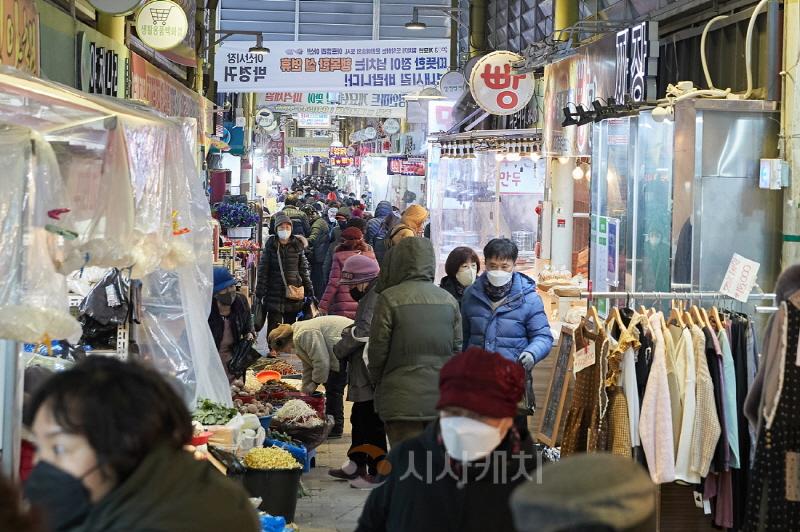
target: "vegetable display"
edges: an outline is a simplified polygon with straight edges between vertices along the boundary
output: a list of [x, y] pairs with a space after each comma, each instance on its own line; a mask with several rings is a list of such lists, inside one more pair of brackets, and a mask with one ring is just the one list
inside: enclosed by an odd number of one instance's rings
[[274, 446], [266, 448], [256, 448], [252, 449], [245, 455], [244, 462], [249, 469], [270, 470], [279, 469], [283, 470], [290, 469], [298, 469], [302, 468], [301, 464], [286, 450]]
[[241, 400], [241, 398], [234, 398], [234, 405], [240, 414], [254, 414], [260, 417], [272, 415], [273, 411], [273, 405], [269, 403], [265, 403], [258, 400], [254, 400], [248, 403]]
[[304, 401], [297, 399], [290, 400], [275, 413], [274, 418], [278, 421], [285, 424], [306, 428], [313, 428], [321, 426], [325, 423], [318, 417], [316, 411]]
[[193, 413], [192, 418], [205, 426], [214, 425], [223, 425], [229, 422], [232, 418], [236, 416], [238, 412], [236, 408], [229, 408], [214, 402], [208, 399], [200, 399], [197, 409]]

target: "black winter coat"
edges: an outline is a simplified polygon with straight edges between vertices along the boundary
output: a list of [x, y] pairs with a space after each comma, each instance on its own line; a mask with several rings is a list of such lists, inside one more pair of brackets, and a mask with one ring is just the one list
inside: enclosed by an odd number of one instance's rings
[[305, 254], [305, 239], [292, 236], [286, 245], [281, 245], [277, 237], [271, 236], [265, 244], [258, 269], [256, 296], [261, 300], [267, 312], [299, 312], [303, 307], [304, 301], [294, 301], [286, 299], [286, 287], [282, 278], [278, 258], [280, 254], [287, 283], [294, 286], [304, 286], [306, 298], [314, 296], [310, 273], [309, 264]]
[[510, 532], [515, 530], [509, 502], [512, 491], [520, 484], [533, 478], [536, 460], [530, 438], [521, 444], [522, 451], [513, 454], [510, 434], [488, 460], [469, 463], [466, 469], [445, 455], [438, 422], [430, 424], [421, 435], [403, 442], [391, 451], [388, 458], [392, 470], [383, 484], [372, 491], [365, 504], [356, 532]]
[[449, 293], [457, 300], [460, 306], [465, 288], [458, 282], [456, 278], [450, 276], [446, 276], [441, 279], [440, 283], [440, 287], [445, 290]]
[[[253, 327], [252, 316], [249, 305], [242, 294], [238, 294], [231, 307], [231, 312], [230, 316], [233, 336], [237, 343], [243, 339], [249, 332], [255, 332]], [[212, 303], [208, 321], [216, 346], [219, 349], [224, 333], [224, 321], [219, 311], [216, 300], [212, 299]]]

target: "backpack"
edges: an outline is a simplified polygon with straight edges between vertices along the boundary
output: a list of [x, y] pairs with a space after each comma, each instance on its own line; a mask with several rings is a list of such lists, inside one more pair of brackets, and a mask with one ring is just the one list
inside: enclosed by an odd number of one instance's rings
[[388, 250], [387, 239], [389, 236], [389, 230], [385, 222], [382, 222], [376, 235], [369, 244], [372, 246], [377, 262], [382, 266], [384, 256]]

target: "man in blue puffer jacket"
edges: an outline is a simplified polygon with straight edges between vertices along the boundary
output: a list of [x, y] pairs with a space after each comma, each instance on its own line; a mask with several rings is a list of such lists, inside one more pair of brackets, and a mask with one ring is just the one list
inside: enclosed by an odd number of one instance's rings
[[497, 352], [506, 358], [519, 362], [529, 374], [535, 365], [549, 354], [554, 341], [541, 298], [537, 295], [535, 282], [529, 277], [513, 270], [519, 253], [517, 246], [509, 239], [494, 239], [488, 243], [484, 250], [485, 272], [465, 291], [462, 301], [462, 315], [464, 351], [471, 345], [493, 352]]

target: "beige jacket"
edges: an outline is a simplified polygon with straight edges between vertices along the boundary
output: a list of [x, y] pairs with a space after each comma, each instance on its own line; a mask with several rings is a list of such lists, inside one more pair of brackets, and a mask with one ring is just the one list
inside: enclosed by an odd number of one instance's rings
[[296, 322], [292, 325], [295, 350], [303, 365], [302, 382], [304, 388], [312, 383], [323, 384], [328, 380], [331, 371], [339, 372], [339, 359], [335, 356], [333, 348], [341, 339], [343, 329], [354, 323], [352, 319], [339, 316], [321, 316], [310, 320]]
[[701, 477], [707, 477], [710, 467], [721, 432], [721, 428], [715, 402], [714, 389], [705, 354], [706, 343], [704, 333], [697, 325], [693, 325], [691, 331], [697, 370], [697, 396], [696, 414], [694, 421], [694, 431], [691, 448], [691, 470]]
[[654, 347], [651, 368], [642, 402], [639, 429], [643, 448], [652, 480], [657, 484], [675, 481], [675, 453], [670, 391], [668, 377], [665, 343], [663, 332], [663, 316], [660, 312], [653, 315], [649, 320], [653, 336]]
[[697, 372], [693, 339], [690, 329], [676, 326], [669, 326], [669, 335], [672, 339], [675, 351], [674, 355], [680, 393], [679, 400], [681, 404], [681, 422], [678, 434], [678, 448], [676, 454], [676, 479], [687, 483], [696, 484], [701, 481], [700, 475], [691, 469], [692, 446], [694, 441], [694, 432], [697, 403]]

